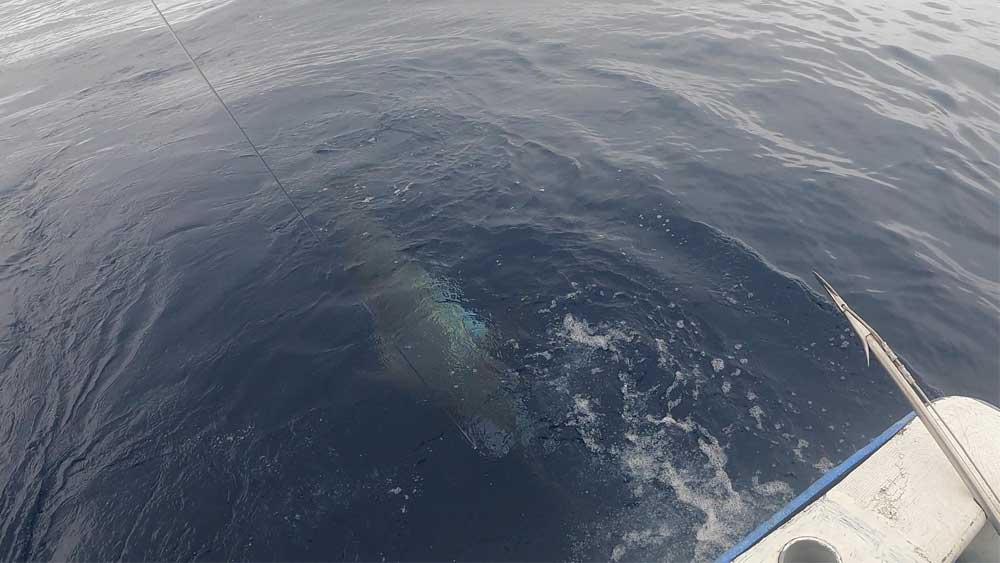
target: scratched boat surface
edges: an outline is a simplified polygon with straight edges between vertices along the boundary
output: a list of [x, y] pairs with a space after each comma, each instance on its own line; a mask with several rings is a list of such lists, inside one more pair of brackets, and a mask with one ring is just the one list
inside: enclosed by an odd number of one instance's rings
[[[901, 561], [948, 562], [957, 560], [976, 538], [988, 540], [989, 534], [979, 535], [987, 526], [984, 514], [919, 419], [913, 417], [898, 432], [827, 492], [733, 560], [739, 563], [778, 561], [782, 549], [798, 538], [815, 538], [832, 548], [841, 561]], [[936, 401], [936, 408], [965, 447], [991, 484], [1000, 483], [1000, 443], [995, 439], [1000, 433], [1000, 410], [989, 404], [967, 397], [949, 397]], [[1000, 557], [996, 542], [979, 545], [973, 561], [999, 561]]]

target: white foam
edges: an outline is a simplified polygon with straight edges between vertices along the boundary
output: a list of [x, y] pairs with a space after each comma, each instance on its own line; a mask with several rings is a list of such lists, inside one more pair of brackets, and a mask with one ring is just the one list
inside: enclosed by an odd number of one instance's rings
[[[744, 531], [763, 503], [773, 503], [767, 497], [791, 494], [788, 484], [778, 481], [760, 484], [755, 478], [753, 488], [737, 491], [726, 469], [728, 461], [724, 445], [692, 416], [679, 419], [669, 412], [683, 399], [698, 407], [700, 384], [707, 380], [698, 364], [683, 366], [669, 350], [671, 340], [653, 339], [659, 369], [674, 376], [665, 393], [641, 390], [630, 370], [645, 359], [631, 354], [625, 343], [638, 341], [623, 323], [593, 325], [567, 312], [556, 335], [571, 343], [594, 349], [614, 352], [622, 398], [620, 416], [623, 424], [617, 435], [609, 434], [612, 427], [605, 418], [615, 413], [601, 413], [602, 404], [584, 395], [565, 392], [572, 405], [567, 417], [589, 450], [617, 462], [630, 487], [631, 493], [643, 502], [616, 517], [619, 537], [610, 554], [612, 561], [638, 557], [656, 557], [676, 548], [670, 540], [671, 534], [693, 535], [695, 540], [694, 559], [703, 560], [729, 546]], [[687, 505], [703, 516], [695, 521], [684, 520], [684, 509], [662, 517], [646, 503]], [[651, 412], [647, 402], [652, 396], [665, 397], [667, 412]], [[762, 430], [765, 415], [760, 406], [752, 405], [750, 412]], [[723, 358], [713, 358], [711, 362], [714, 373], [723, 373], [726, 367]], [[726, 379], [722, 383], [724, 393], [731, 392], [732, 383]], [[747, 396], [752, 402], [757, 396], [750, 391]], [[677, 327], [683, 329], [685, 321], [677, 321]]]
[[695, 424], [690, 416], [680, 421], [679, 421], [668, 414], [663, 417], [658, 419], [650, 415], [646, 415], [646, 421], [658, 425], [663, 425], [678, 428], [689, 433], [695, 431]]
[[657, 361], [659, 367], [663, 369], [668, 369], [674, 359], [674, 358], [668, 348], [666, 343], [663, 339], [657, 338], [655, 342], [658, 356]]
[[817, 463], [813, 464], [813, 467], [822, 472], [825, 473], [834, 467], [833, 462], [823, 455]]
[[753, 405], [749, 410], [750, 415], [755, 419], [758, 429], [764, 431], [762, 420], [764, 415], [763, 409], [758, 405]]
[[567, 425], [576, 427], [578, 432], [587, 448], [596, 453], [600, 453], [603, 449], [600, 443], [601, 436], [600, 429], [600, 416], [594, 411], [592, 400], [581, 395], [574, 395], [574, 408], [571, 419]]
[[792, 450], [794, 454], [797, 461], [805, 463], [805, 460], [802, 451], [810, 446], [810, 444], [807, 440], [799, 439], [796, 447]]
[[555, 390], [560, 392], [564, 394], [569, 394], [569, 379], [567, 375], [562, 375], [548, 381], [548, 385], [552, 386]]
[[759, 477], [755, 475], [752, 480], [753, 484], [753, 491], [759, 495], [767, 497], [778, 496], [787, 498], [791, 496], [794, 492], [792, 488], [786, 483], [781, 481], [772, 481], [764, 483], [759, 483]]
[[[624, 402], [622, 417], [627, 429], [620, 459], [624, 469], [634, 483], [633, 493], [639, 495], [646, 490], [642, 485], [658, 483], [670, 487], [679, 501], [702, 512], [705, 519], [695, 532], [697, 541], [695, 559], [702, 560], [719, 549], [728, 546], [751, 514], [752, 502], [736, 491], [726, 470], [727, 456], [717, 439], [703, 427], [690, 418], [680, 422], [668, 415], [657, 418], [645, 413], [645, 397], [636, 390], [629, 374], [621, 375]], [[670, 432], [678, 429], [688, 434], [699, 433], [698, 448], [703, 457], [699, 462], [672, 455]], [[764, 485], [767, 490], [778, 491], [788, 487], [783, 483], [775, 482]], [[630, 544], [625, 541], [619, 543], [619, 557], [624, 556]], [[707, 479], [699, 467], [711, 469], [711, 477]], [[652, 428], [642, 422], [653, 423]]]
[[612, 561], [619, 562], [629, 549], [634, 549], [638, 547], [645, 547], [658, 544], [671, 536], [671, 531], [666, 525], [628, 532], [622, 536], [621, 542], [613, 548], [611, 556]]
[[576, 343], [593, 348], [617, 352], [616, 343], [622, 341], [629, 341], [630, 337], [623, 330], [607, 327], [605, 334], [599, 334], [596, 329], [591, 328], [587, 321], [574, 318], [572, 314], [568, 313], [564, 316], [563, 327], [567, 338]]

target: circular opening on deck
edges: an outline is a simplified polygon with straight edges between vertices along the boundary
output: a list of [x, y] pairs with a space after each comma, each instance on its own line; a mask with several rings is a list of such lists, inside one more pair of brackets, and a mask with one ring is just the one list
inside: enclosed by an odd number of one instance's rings
[[778, 561], [782, 563], [841, 563], [841, 559], [835, 549], [829, 544], [817, 538], [809, 537], [802, 537], [790, 540], [782, 549]]

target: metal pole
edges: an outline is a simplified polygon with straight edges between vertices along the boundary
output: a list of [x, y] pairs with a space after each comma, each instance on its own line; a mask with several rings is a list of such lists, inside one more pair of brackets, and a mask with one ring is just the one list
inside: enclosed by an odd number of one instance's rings
[[872, 352], [915, 411], [917, 415], [963, 481], [995, 530], [1000, 534], [1000, 499], [966, 451], [897, 356], [883, 339], [848, 305], [822, 276], [813, 272], [839, 309], [843, 313], [862, 342], [869, 365]]

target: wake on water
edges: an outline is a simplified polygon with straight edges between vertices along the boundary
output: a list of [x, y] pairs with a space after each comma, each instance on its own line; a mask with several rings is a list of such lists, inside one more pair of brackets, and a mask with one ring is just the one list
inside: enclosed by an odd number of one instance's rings
[[[755, 476], [752, 488], [738, 491], [727, 472], [726, 444], [692, 416], [703, 393], [723, 385], [726, 377], [741, 377], [739, 367], [726, 374], [702, 370], [703, 361], [681, 362], [673, 352], [680, 336], [698, 330], [690, 323], [677, 322], [651, 343], [624, 321], [592, 324], [568, 311], [550, 328], [549, 351], [533, 355], [541, 361], [528, 367], [550, 392], [548, 399], [563, 409], [566, 426], [573, 428], [594, 459], [587, 478], [594, 479], [610, 467], [625, 482], [632, 501], [612, 519], [610, 531], [582, 530], [576, 548], [578, 558], [602, 556], [598, 551], [613, 547], [602, 555], [615, 561], [684, 557], [684, 550], [691, 548], [685, 536], [694, 538], [692, 557], [698, 560], [708, 559], [733, 542], [759, 511], [772, 509], [789, 498], [793, 489], [783, 481], [758, 482]], [[660, 383], [643, 382], [644, 363], [654, 354]], [[576, 300], [599, 289], [593, 286], [572, 292], [561, 309], [572, 309]], [[561, 365], [549, 359], [557, 357], [570, 362]], [[609, 397], [605, 390], [614, 387], [618, 393]], [[604, 380], [596, 386], [587, 385], [597, 379]], [[732, 427], [721, 438], [730, 439]], [[688, 414], [673, 416], [683, 410]]]

